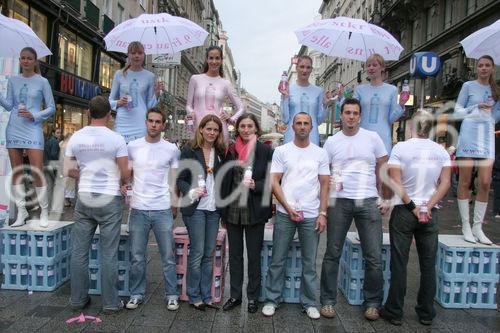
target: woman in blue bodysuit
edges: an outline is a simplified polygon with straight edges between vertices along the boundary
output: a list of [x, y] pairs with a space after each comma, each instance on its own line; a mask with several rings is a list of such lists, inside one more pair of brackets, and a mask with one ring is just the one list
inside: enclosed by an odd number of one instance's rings
[[122, 135], [127, 143], [131, 141], [145, 136], [146, 132], [145, 120], [146, 118], [146, 111], [157, 104], [160, 93], [163, 89], [163, 83], [160, 82], [155, 85], [155, 75], [151, 72], [144, 69], [143, 67], [145, 56], [143, 45], [140, 42], [136, 41], [129, 44], [127, 52], [128, 60], [125, 67], [115, 73], [109, 98], [112, 109], [117, 111], [115, 126], [115, 130]]
[[[11, 112], [6, 130], [6, 144], [13, 171], [12, 180], [13, 197], [18, 210], [16, 221], [12, 226], [16, 227], [24, 224], [28, 216], [25, 199], [25, 190], [22, 181], [22, 168], [23, 150], [26, 150], [30, 163], [39, 205], [41, 209], [40, 218], [40, 226], [48, 227], [48, 202], [46, 192], [47, 188], [43, 175], [43, 158], [44, 142], [42, 125], [44, 121], [53, 115], [55, 109], [53, 95], [48, 81], [39, 74], [36, 51], [30, 47], [25, 47], [20, 54], [20, 63], [22, 74], [9, 78], [6, 98], [0, 94], [0, 105]], [[41, 110], [42, 101], [45, 105], [45, 109]]]
[[[500, 91], [494, 80], [495, 65], [492, 57], [485, 55], [478, 59], [477, 68], [477, 80], [465, 82], [462, 87], [457, 100], [454, 113], [458, 119], [463, 119], [460, 129], [456, 156], [458, 160], [459, 172], [458, 195], [458, 205], [462, 223], [462, 232], [466, 241], [473, 243], [477, 241], [484, 244], [493, 244], [482, 231], [482, 226], [487, 206], [493, 165], [495, 157], [494, 124], [500, 119], [500, 106], [498, 102]], [[478, 168], [478, 189], [474, 209], [472, 230], [469, 221], [469, 210], [471, 174], [474, 166]]]

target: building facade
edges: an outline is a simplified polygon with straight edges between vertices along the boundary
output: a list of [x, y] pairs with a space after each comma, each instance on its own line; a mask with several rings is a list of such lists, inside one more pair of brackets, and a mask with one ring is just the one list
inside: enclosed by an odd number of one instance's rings
[[[453, 111], [453, 103], [447, 103], [455, 100], [464, 81], [475, 79], [475, 72], [476, 60], [467, 58], [459, 42], [472, 33], [494, 22], [499, 18], [500, 8], [500, 0], [445, 0], [441, 1], [431, 0], [419, 1], [397, 0], [378, 1], [373, 14], [374, 23], [383, 27], [396, 37], [405, 49], [399, 60], [388, 64], [388, 82], [394, 84], [400, 88], [404, 79], [409, 79], [412, 92], [415, 96], [413, 100], [413, 105], [407, 106], [408, 113], [401, 120], [401, 124], [394, 124], [394, 132], [400, 125], [405, 134], [405, 138], [409, 138], [409, 130], [406, 125], [406, 120], [420, 103], [422, 97], [424, 100], [424, 106], [431, 109], [436, 113], [438, 125], [437, 130], [437, 141], [447, 145], [455, 144], [456, 137], [447, 130], [448, 119], [447, 114]], [[435, 78], [429, 78], [424, 81], [411, 78], [409, 74], [410, 58], [413, 53], [421, 51], [433, 51], [439, 55], [442, 65], [440, 72]], [[500, 72], [497, 65], [496, 80], [500, 80]], [[424, 86], [424, 96], [418, 96], [423, 84]], [[458, 124], [449, 124], [455, 128]]]

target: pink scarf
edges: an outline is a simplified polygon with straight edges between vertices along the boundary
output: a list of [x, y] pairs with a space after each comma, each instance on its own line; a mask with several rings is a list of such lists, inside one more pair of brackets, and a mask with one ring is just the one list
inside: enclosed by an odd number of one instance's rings
[[250, 154], [255, 146], [257, 138], [254, 134], [246, 144], [243, 141], [239, 135], [236, 139], [235, 145], [235, 149], [238, 154], [238, 161], [241, 166], [245, 164], [247, 161]]

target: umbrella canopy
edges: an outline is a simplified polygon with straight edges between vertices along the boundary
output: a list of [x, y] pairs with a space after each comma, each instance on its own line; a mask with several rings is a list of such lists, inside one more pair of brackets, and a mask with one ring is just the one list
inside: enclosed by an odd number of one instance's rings
[[208, 34], [205, 30], [195, 23], [184, 18], [170, 15], [166, 13], [161, 13], [157, 14], [142, 14], [136, 18], [130, 19], [120, 24], [110, 31], [105, 37], [106, 50], [127, 53], [127, 48], [130, 42], [137, 41], [141, 42], [144, 46], [146, 54], [171, 54], [179, 51], [197, 46], [203, 45]]
[[484, 55], [490, 55], [494, 60], [495, 64], [500, 64], [500, 19], [494, 23], [475, 32], [464, 39], [460, 42], [467, 56], [468, 57], [477, 59]]
[[403, 48], [397, 40], [389, 33], [385, 30], [377, 26], [360, 19], [339, 16], [332, 19], [319, 20], [305, 27], [295, 31], [299, 43], [314, 49], [327, 55], [362, 61], [366, 61], [369, 56], [375, 53], [382, 55], [385, 60], [398, 60]]
[[38, 58], [53, 54], [51, 52], [45, 44], [28, 25], [16, 19], [10, 18], [0, 14], [0, 46], [0, 56], [7, 57], [18, 57], [21, 51], [25, 47], [32, 47], [37, 53]]

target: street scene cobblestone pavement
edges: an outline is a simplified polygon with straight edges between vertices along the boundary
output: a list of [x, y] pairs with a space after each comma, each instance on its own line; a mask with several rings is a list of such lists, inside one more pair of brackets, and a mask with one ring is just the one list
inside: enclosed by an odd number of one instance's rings
[[[103, 314], [99, 296], [92, 296], [92, 304], [84, 311], [85, 315], [96, 316], [102, 319], [101, 323], [90, 322], [66, 324], [66, 320], [81, 314], [72, 312], [69, 306], [70, 284], [67, 283], [54, 292], [34, 292], [30, 295], [27, 291], [0, 290], [0, 332], [149, 332], [302, 332], [478, 332], [500, 332], [500, 315], [497, 310], [459, 309], [445, 309], [436, 303], [437, 316], [431, 326], [424, 326], [419, 323], [414, 309], [418, 287], [419, 273], [416, 249], [412, 246], [408, 271], [408, 287], [405, 302], [405, 314], [402, 327], [393, 326], [381, 319], [374, 322], [369, 322], [363, 318], [363, 307], [349, 305], [340, 292], [337, 306], [337, 316], [333, 319], [312, 320], [302, 313], [298, 304], [282, 304], [272, 318], [265, 317], [259, 312], [251, 314], [246, 311], [246, 298], [241, 306], [229, 312], [211, 309], [203, 313], [188, 306], [187, 302], [182, 302], [178, 312], [167, 311], [163, 298], [164, 293], [161, 264], [155, 241], [152, 237], [148, 245], [147, 284], [147, 295], [144, 303], [135, 310], [123, 310], [116, 314], [110, 315]], [[456, 198], [446, 197], [441, 203], [442, 207], [439, 216], [440, 234], [459, 234], [460, 230]], [[500, 244], [500, 220], [494, 220], [490, 203], [484, 229], [486, 233], [496, 244]], [[320, 242], [317, 261], [317, 273], [321, 272], [321, 264], [326, 244], [326, 235], [322, 234]], [[229, 298], [229, 273], [226, 269], [226, 279], [223, 302]], [[384, 232], [388, 232], [388, 219], [384, 218]], [[65, 213], [64, 219], [71, 219], [71, 211]], [[182, 225], [182, 220], [178, 217], [175, 222], [176, 226]]]

